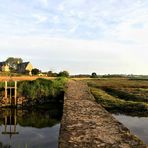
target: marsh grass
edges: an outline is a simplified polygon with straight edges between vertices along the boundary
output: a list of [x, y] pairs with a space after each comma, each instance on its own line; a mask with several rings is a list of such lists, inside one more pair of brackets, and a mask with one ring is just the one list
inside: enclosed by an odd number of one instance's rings
[[118, 88], [113, 88], [105, 87], [101, 89], [105, 90], [104, 91], [113, 96], [118, 97], [121, 99], [128, 101], [143, 102], [148, 103], [148, 98], [146, 96], [142, 95], [135, 94], [131, 92], [130, 93], [127, 89], [125, 90], [120, 88], [116, 89]]
[[86, 80], [88, 83], [88, 85], [100, 87], [102, 88], [103, 87], [120, 88], [148, 88], [148, 81], [140, 80], [131, 80], [124, 78], [106, 78], [106, 79], [101, 78], [99, 79], [92, 79]]
[[31, 81], [21, 81], [18, 85], [18, 94], [21, 98], [21, 96], [25, 97], [28, 101], [33, 101], [33, 100], [39, 103], [43, 102], [42, 103], [54, 101], [58, 101], [63, 98], [60, 97], [62, 96], [65, 89], [65, 85], [68, 79], [63, 77], [52, 80], [49, 80], [41, 78]]
[[148, 116], [148, 81], [132, 80], [133, 81], [126, 79], [105, 79], [95, 80], [91, 79], [93, 80], [87, 80], [89, 86], [92, 94], [93, 94], [97, 102], [107, 109], [107, 110], [112, 112], [124, 113], [134, 115], [144, 116]]
[[112, 96], [113, 95], [108, 94], [104, 91], [100, 89], [94, 88], [91, 87], [90, 89], [96, 100], [96, 102], [98, 102], [100, 104], [109, 111], [124, 113], [138, 114], [140, 115], [144, 114], [144, 115], [148, 113], [148, 104], [141, 102], [128, 101], [122, 100], [120, 98]]

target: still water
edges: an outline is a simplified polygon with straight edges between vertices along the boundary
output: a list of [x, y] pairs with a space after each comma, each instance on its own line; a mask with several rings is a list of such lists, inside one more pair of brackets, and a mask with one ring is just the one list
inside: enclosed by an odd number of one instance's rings
[[26, 110], [6, 109], [0, 109], [0, 148], [57, 148], [58, 146], [58, 142], [59, 130], [60, 126], [61, 114], [60, 110], [56, 109], [52, 107], [52, 109], [50, 110], [36, 110], [30, 111]]
[[122, 123], [129, 129], [130, 129], [131, 132], [137, 136], [146, 144], [148, 144], [148, 117], [134, 117], [126, 115], [120, 114], [113, 114], [113, 115], [118, 121]]

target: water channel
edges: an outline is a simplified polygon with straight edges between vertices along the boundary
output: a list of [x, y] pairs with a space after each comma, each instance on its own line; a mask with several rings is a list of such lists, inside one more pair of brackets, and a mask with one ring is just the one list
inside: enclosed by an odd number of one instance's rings
[[58, 146], [58, 141], [60, 125], [61, 115], [62, 117], [62, 111], [60, 106], [55, 104], [50, 106], [48, 110], [42, 109], [32, 110], [12, 109], [0, 109], [0, 148], [57, 148]]
[[142, 117], [134, 116], [130, 116], [122, 114], [113, 114], [113, 115], [117, 120], [125, 125], [132, 133], [138, 137], [146, 144], [148, 144], [148, 117]]

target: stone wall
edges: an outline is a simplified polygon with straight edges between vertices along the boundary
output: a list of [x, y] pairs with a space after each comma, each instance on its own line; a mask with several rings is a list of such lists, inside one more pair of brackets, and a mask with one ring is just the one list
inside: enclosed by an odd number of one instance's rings
[[71, 79], [67, 85], [67, 90], [65, 94], [64, 101], [64, 107], [62, 120], [61, 125], [59, 140], [59, 148], [114, 148], [146, 148], [146, 145], [139, 139], [136, 136], [131, 134], [129, 130], [119, 122], [109, 113], [102, 107], [98, 104], [95, 101], [92, 95], [91, 95], [87, 86], [84, 82], [78, 81], [72, 81]]
[[[10, 102], [8, 98], [3, 97], [0, 101], [0, 107], [10, 106]], [[17, 105], [24, 105], [27, 101], [24, 97], [21, 97], [17, 98]], [[12, 106], [14, 103], [14, 97], [12, 97], [11, 102], [12, 100]]]

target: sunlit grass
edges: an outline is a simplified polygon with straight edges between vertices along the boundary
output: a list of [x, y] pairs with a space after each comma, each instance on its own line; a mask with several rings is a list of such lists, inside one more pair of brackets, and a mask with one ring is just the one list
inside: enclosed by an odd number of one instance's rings
[[89, 87], [97, 102], [107, 109], [109, 111], [113, 111], [125, 113], [129, 113], [134, 115], [137, 114], [143, 116], [147, 116], [148, 112], [148, 81], [133, 80], [123, 79], [100, 79], [96, 80], [87, 80], [88, 84]]
[[141, 114], [147, 114], [148, 112], [148, 105], [147, 103], [139, 102], [129, 101], [121, 100], [120, 98], [116, 97], [113, 96], [108, 94], [104, 91], [100, 89], [94, 88], [91, 87], [90, 89], [96, 100], [96, 102], [97, 102], [107, 109], [107, 110], [112, 111], [116, 111], [116, 112], [118, 111], [124, 113]]

